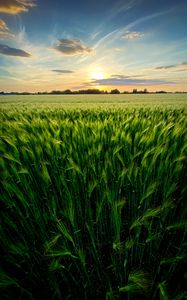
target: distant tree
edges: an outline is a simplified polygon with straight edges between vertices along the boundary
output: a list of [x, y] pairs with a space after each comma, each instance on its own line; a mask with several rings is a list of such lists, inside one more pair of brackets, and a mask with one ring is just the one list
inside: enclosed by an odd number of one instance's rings
[[129, 91], [125, 91], [122, 93], [126, 94], [129, 94]]
[[113, 94], [120, 94], [120, 91], [117, 89], [113, 89], [113, 91], [112, 89], [110, 93]]
[[30, 95], [30, 93], [28, 92], [22, 92], [18, 94], [22, 95]]
[[54, 90], [50, 92], [52, 93], [50, 94], [62, 94], [62, 91]]
[[143, 93], [148, 93], [148, 89], [147, 91], [146, 87], [143, 91]]
[[162, 90], [160, 91], [156, 91], [156, 93], [167, 93], [167, 92]]
[[81, 94], [104, 94], [104, 91], [97, 89], [88, 89], [86, 90], [79, 90], [78, 93]]
[[133, 93], [137, 93], [137, 89], [133, 89]]
[[69, 89], [65, 90], [61, 93], [66, 94], [72, 94], [72, 91]]

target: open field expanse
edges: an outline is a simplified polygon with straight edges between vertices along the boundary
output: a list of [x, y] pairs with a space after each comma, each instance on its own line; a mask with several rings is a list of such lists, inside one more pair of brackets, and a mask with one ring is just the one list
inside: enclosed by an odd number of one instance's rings
[[0, 171], [1, 175], [0, 246], [1, 257], [0, 284], [2, 299], [32, 299], [58, 299], [139, 300], [144, 299], [159, 300], [180, 300], [187, 299], [186, 287], [187, 273], [187, 242], [186, 238], [187, 228], [187, 178], [186, 157], [187, 149], [186, 114], [187, 94], [149, 95], [114, 95], [4, 96], [0, 97], [1, 110], [0, 133]]
[[170, 107], [175, 108], [187, 107], [187, 94], [148, 94], [144, 95], [136, 94], [138, 95], [130, 94], [112, 95], [107, 95], [40, 95], [18, 96], [14, 95], [10, 96], [0, 96], [0, 103], [1, 107], [10, 109], [14, 107], [19, 108], [23, 107], [28, 108], [54, 108], [58, 107], [59, 108], [93, 108], [97, 107], [102, 108], [126, 108], [130, 106], [133, 107], [140, 107], [144, 106], [155, 107], [162, 106], [162, 108], [166, 108]]

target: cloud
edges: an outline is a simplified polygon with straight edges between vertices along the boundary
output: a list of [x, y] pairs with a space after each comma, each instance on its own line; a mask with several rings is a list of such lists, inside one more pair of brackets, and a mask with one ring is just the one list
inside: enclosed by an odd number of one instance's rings
[[0, 38], [4, 39], [9, 38], [13, 38], [14, 36], [9, 29], [6, 23], [1, 19], [0, 20]]
[[0, 20], [0, 30], [9, 30], [5, 22], [1, 19]]
[[85, 45], [79, 40], [77, 39], [59, 39], [57, 45], [53, 48], [56, 50], [60, 52], [64, 55], [72, 55], [70, 56], [79, 55], [88, 54], [92, 52], [93, 50], [92, 48]]
[[177, 65], [170, 65], [166, 66], [160, 66], [155, 68], [156, 70], [160, 70], [165, 69], [175, 68]]
[[51, 70], [51, 71], [61, 74], [61, 73], [64, 74], [74, 73], [74, 71], [68, 70], [63, 70], [58, 69], [54, 70]]
[[134, 40], [139, 39], [143, 37], [144, 35], [143, 33], [134, 31], [127, 31], [121, 36], [123, 39]]
[[165, 70], [179, 67], [183, 66], [181, 67], [187, 66], [187, 62], [183, 62], [181, 63], [173, 64], [173, 65], [159, 66], [154, 69], [159, 70]]
[[28, 53], [20, 49], [12, 48], [6, 45], [0, 44], [0, 54], [1, 54], [9, 56], [27, 57], [28, 57], [32, 56]]
[[28, 8], [35, 6], [35, 0], [1, 0], [0, 3], [0, 13], [13, 14], [18, 14], [22, 12], [26, 12], [30, 9]]
[[127, 76], [116, 74], [110, 76], [113, 78], [124, 79], [126, 79], [131, 78], [129, 79], [133, 78], [137, 78], [138, 76], [138, 78], [146, 76], [144, 75], [135, 75]]
[[95, 49], [99, 47], [100, 45], [104, 44], [105, 46], [116, 40], [120, 38], [124, 35], [124, 31], [126, 30], [126, 31], [138, 25], [153, 19], [166, 14], [170, 13], [172, 10], [173, 9], [168, 9], [170, 10], [161, 11], [157, 13], [151, 14], [144, 17], [142, 17], [130, 23], [126, 26], [125, 27], [116, 29], [112, 31], [105, 35], [96, 42], [94, 46]]
[[6, 70], [2, 68], [0, 68], [0, 77], [10, 77], [11, 74]]
[[174, 70], [173, 72], [186, 72], [187, 70], [187, 68], [183, 69]]
[[123, 85], [130, 86], [142, 86], [146, 85], [149, 86], [167, 84], [175, 84], [175, 82], [171, 82], [163, 80], [151, 79], [132, 79], [128, 76], [124, 76], [120, 75], [119, 77], [114, 77], [114, 74], [112, 77], [105, 79], [95, 80], [90, 83], [97, 85], [112, 86], [125, 86]]
[[106, 28], [106, 24], [117, 17], [118, 15], [126, 12], [131, 9], [135, 6], [137, 5], [140, 0], [129, 0], [123, 1], [125, 0], [121, 0], [117, 1], [113, 1], [116, 3], [107, 11], [107, 16], [103, 19], [102, 23], [98, 25], [95, 32], [91, 35], [91, 39], [94, 40], [97, 36], [101, 34], [103, 30], [103, 28]]

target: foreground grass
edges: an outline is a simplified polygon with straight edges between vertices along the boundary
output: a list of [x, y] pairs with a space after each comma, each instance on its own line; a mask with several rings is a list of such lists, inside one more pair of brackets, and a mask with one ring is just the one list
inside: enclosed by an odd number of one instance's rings
[[0, 278], [1, 294], [3, 299], [151, 299], [185, 299], [186, 264], [186, 230], [187, 224], [186, 195], [186, 148], [187, 144], [186, 125], [186, 112], [182, 109], [152, 110], [148, 108], [104, 110], [64, 110], [50, 109], [46, 111], [41, 109], [4, 110], [1, 114], [1, 157], [0, 164], [2, 177], [1, 186], [1, 210], [0, 245], [2, 264]]

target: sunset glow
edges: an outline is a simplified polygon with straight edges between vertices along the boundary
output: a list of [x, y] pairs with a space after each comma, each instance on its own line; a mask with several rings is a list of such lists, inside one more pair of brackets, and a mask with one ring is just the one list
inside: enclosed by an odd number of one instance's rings
[[168, 0], [162, 1], [148, 0], [125, 0], [81, 1], [37, 0], [20, 1], [14, 0], [0, 0], [0, 91], [43, 91], [88, 88], [92, 86], [98, 86], [109, 91], [113, 88], [117, 88], [121, 91], [146, 88], [150, 91], [162, 90], [173, 91], [187, 91], [187, 0]]

